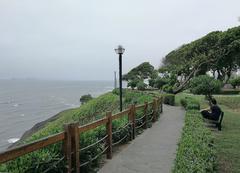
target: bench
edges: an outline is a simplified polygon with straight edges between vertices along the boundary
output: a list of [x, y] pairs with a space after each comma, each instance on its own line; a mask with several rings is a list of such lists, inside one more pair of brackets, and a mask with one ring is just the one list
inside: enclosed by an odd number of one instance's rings
[[221, 112], [219, 119], [220, 120], [214, 121], [216, 120], [208, 120], [209, 123], [215, 124], [219, 131], [221, 131], [222, 127], [222, 122], [224, 114], [224, 112]]

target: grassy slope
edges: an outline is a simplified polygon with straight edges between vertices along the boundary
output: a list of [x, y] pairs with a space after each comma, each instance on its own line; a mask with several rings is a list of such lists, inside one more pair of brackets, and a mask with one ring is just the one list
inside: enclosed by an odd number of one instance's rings
[[[86, 116], [86, 123], [92, 121], [92, 116], [96, 119], [103, 117], [107, 111], [111, 111], [114, 113], [118, 112], [119, 102], [119, 96], [114, 92], [109, 92], [98, 97], [92, 100], [78, 108], [64, 111], [59, 114], [57, 119], [44, 125], [44, 127], [38, 131], [34, 133], [20, 143], [26, 143], [63, 131], [63, 125], [66, 123], [75, 122], [80, 120], [81, 125]], [[0, 164], [0, 172], [28, 172], [33, 169], [37, 172], [35, 173], [42, 172], [50, 167], [52, 162], [57, 161], [62, 157], [61, 144], [59, 143], [25, 155], [13, 161], [11, 161], [6, 164]], [[145, 102], [145, 101], [149, 102], [153, 100], [154, 95], [150, 95], [147, 93], [133, 91], [129, 90], [124, 92], [123, 98], [124, 104], [124, 108], [129, 107], [132, 103], [141, 104]], [[100, 127], [92, 130], [81, 135], [81, 144], [83, 147], [95, 142], [104, 132], [104, 128]], [[87, 153], [82, 153], [81, 162], [82, 162], [99, 153], [100, 151], [98, 146], [87, 151]], [[125, 122], [125, 118], [122, 119], [114, 120], [113, 124], [113, 128], [121, 127]], [[57, 172], [61, 172], [65, 164], [61, 162], [56, 168], [55, 166], [53, 171]], [[84, 172], [89, 171], [88, 166]]]
[[[217, 151], [217, 172], [223, 173], [230, 172], [236, 173], [240, 172], [240, 150], [239, 146], [240, 142], [240, 96], [233, 95], [231, 96], [226, 96], [218, 95], [214, 97], [216, 98], [225, 114], [223, 121], [223, 129], [221, 132], [215, 131], [213, 132], [215, 139], [215, 144]], [[203, 96], [192, 96], [195, 98], [199, 100], [201, 104], [201, 108], [203, 108], [207, 107], [207, 102], [205, 101]], [[176, 102], [179, 103], [179, 100], [183, 97], [189, 96], [191, 95], [184, 93], [180, 93], [176, 98]]]

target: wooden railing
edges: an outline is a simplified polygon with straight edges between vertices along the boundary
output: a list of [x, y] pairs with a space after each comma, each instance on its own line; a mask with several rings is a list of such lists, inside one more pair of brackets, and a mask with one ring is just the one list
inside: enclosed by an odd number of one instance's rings
[[[79, 123], [64, 124], [64, 132], [59, 133], [39, 140], [34, 142], [17, 147], [0, 153], [0, 164], [13, 160], [19, 157], [32, 152], [39, 150], [52, 144], [55, 144], [59, 142], [62, 142], [64, 157], [61, 159], [65, 159], [67, 165], [66, 168], [68, 169], [65, 171], [69, 173], [73, 171], [79, 173], [80, 171], [80, 167], [84, 167], [90, 162], [99, 157], [101, 154], [106, 153], [107, 159], [112, 159], [112, 147], [120, 143], [124, 140], [126, 140], [126, 136], [131, 140], [135, 139], [136, 134], [136, 130], [141, 128], [145, 130], [148, 126], [149, 122], [155, 122], [159, 116], [162, 111], [162, 98], [158, 98], [153, 100], [153, 102], [147, 103], [140, 105], [132, 105], [127, 109], [123, 111], [113, 115], [111, 112], [107, 112], [105, 117], [98, 120], [82, 126], [79, 126]], [[80, 142], [80, 137], [81, 133], [94, 129], [102, 125], [106, 125], [106, 136], [94, 143], [81, 149]], [[81, 152], [90, 148], [102, 142], [106, 142], [106, 147], [96, 156], [89, 161], [84, 163], [80, 163]], [[118, 131], [112, 132], [112, 121], [123, 117], [128, 115], [128, 123], [119, 129]], [[125, 129], [127, 129], [129, 133], [117, 141], [113, 142], [113, 135]], [[143, 109], [143, 114], [140, 118], [136, 119], [136, 111], [142, 109]], [[150, 108], [150, 113], [147, 112], [148, 108]]]

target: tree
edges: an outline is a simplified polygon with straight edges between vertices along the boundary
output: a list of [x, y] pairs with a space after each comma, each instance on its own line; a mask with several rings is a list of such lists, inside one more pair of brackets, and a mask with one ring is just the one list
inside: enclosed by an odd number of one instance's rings
[[154, 68], [149, 62], [145, 62], [141, 64], [129, 71], [127, 74], [123, 75], [123, 80], [128, 81], [138, 79], [143, 80], [151, 77], [151, 74], [152, 76], [154, 72]]
[[146, 85], [143, 81], [139, 81], [137, 84], [137, 89], [142, 91], [146, 89], [147, 85], [147, 83]]
[[133, 89], [138, 86], [136, 85], [138, 84], [140, 80], [138, 79], [132, 79], [134, 80], [130, 80], [127, 85], [127, 87], [131, 87], [131, 89]]
[[157, 89], [162, 89], [163, 86], [168, 83], [168, 80], [165, 78], [158, 77], [155, 81], [154, 83], [154, 87], [159, 88]]
[[238, 77], [236, 78], [232, 79], [228, 82], [235, 88], [237, 88], [235, 87], [240, 86], [240, 77]]
[[203, 37], [188, 44], [183, 45], [177, 49], [172, 51], [167, 55], [166, 55], [162, 61], [162, 65], [158, 72], [162, 72], [166, 74], [172, 74], [177, 76], [177, 80], [173, 92], [176, 93], [181, 92], [195, 76], [202, 75], [206, 74], [206, 72], [211, 71], [214, 75], [217, 74], [215, 77], [225, 83], [227, 83], [232, 74], [232, 72], [238, 70], [240, 67], [240, 27], [235, 27], [223, 32], [219, 31], [212, 32]]
[[81, 104], [84, 104], [93, 99], [93, 97], [89, 94], [81, 96], [80, 100]]
[[128, 82], [127, 86], [132, 88], [133, 89], [135, 88], [140, 81], [144, 81], [144, 79], [152, 79], [154, 80], [158, 75], [158, 71], [153, 69], [155, 68], [148, 62], [145, 62], [141, 64], [129, 71], [127, 74], [123, 75], [123, 80], [128, 81]]
[[213, 99], [212, 98], [212, 94], [216, 94], [219, 93], [222, 86], [222, 82], [219, 80], [217, 80], [207, 75], [200, 75], [198, 76], [193, 78], [190, 83], [190, 92], [192, 92], [194, 94], [201, 94], [205, 95], [208, 99], [209, 100]]

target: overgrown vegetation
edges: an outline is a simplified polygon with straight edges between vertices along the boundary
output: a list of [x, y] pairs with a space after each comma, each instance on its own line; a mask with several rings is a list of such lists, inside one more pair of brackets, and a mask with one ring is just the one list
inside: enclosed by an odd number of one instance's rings
[[[185, 172], [192, 173], [205, 173], [214, 171], [215, 155], [215, 150], [213, 146], [213, 137], [209, 129], [206, 128], [198, 110], [199, 108], [199, 102], [197, 105], [197, 101], [192, 98], [186, 98], [184, 101], [182, 98], [181, 102], [186, 109], [187, 110], [185, 118], [185, 124], [182, 133], [177, 152], [175, 163], [173, 170], [174, 173], [181, 173]], [[194, 105], [196, 106], [189, 106]]]
[[[104, 116], [106, 111], [118, 112], [119, 104], [119, 98], [116, 90], [111, 93], [108, 93], [100, 96], [89, 101], [77, 109], [73, 109], [69, 111], [64, 111], [58, 119], [53, 122], [46, 124], [46, 126], [20, 143], [26, 143], [63, 131], [63, 125], [66, 123], [78, 121], [82, 121], [84, 119], [90, 120], [87, 118], [92, 116], [96, 119], [100, 118]], [[65, 161], [61, 160], [63, 156], [61, 143], [57, 144], [51, 145], [50, 146], [18, 158], [17, 160], [11, 161], [6, 164], [0, 166], [0, 172], [11, 172], [15, 173], [20, 172], [32, 172], [41, 173], [45, 170], [51, 168], [51, 172], [65, 172]], [[84, 133], [80, 135], [80, 142], [82, 148], [96, 142], [100, 139], [105, 136], [106, 132], [105, 127], [102, 126], [92, 130]], [[136, 92], [132, 91], [124, 90], [124, 106], [127, 107], [131, 104], [135, 103], [138, 104], [144, 103], [146, 101], [152, 101], [153, 96], [147, 94], [143, 92]], [[102, 151], [101, 148], [101, 143], [96, 146], [92, 147], [85, 151], [81, 152], [80, 162], [83, 163], [94, 158], [98, 154]], [[98, 164], [101, 157], [98, 158], [86, 166], [82, 167], [80, 171], [87, 172], [94, 171]], [[113, 121], [113, 130], [115, 130], [127, 123], [127, 117]], [[123, 131], [118, 134], [113, 136], [113, 141], [117, 140], [127, 133], [127, 131]], [[82, 123], [86, 123], [90, 121], [85, 121]], [[59, 163], [56, 165], [54, 164]]]

